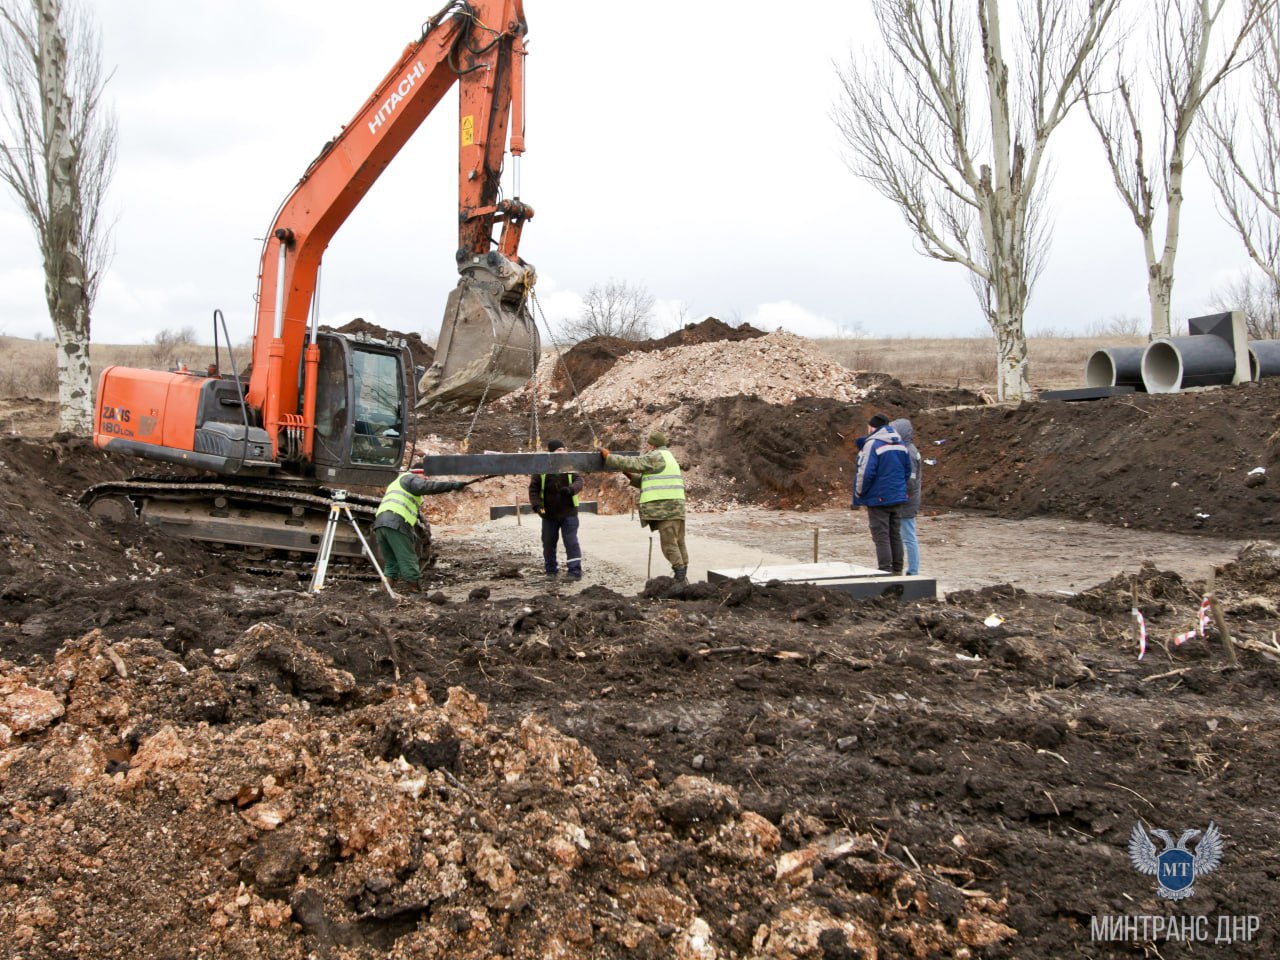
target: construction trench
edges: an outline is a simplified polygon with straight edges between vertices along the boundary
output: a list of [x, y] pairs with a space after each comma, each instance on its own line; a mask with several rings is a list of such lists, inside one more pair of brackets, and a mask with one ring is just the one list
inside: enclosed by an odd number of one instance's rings
[[[689, 329], [693, 343], [668, 342], [627, 360], [585, 344], [577, 401], [546, 377], [538, 423], [577, 451], [636, 448], [648, 429], [666, 430], [689, 478], [693, 581], [675, 585], [631, 513], [632, 495], [621, 477], [595, 473], [585, 494], [601, 511], [582, 519], [588, 577], [578, 586], [545, 582], [530, 517], [489, 519], [490, 507], [520, 502], [527, 480], [510, 476], [430, 499], [436, 557], [427, 597], [394, 604], [376, 583], [334, 580], [316, 595], [299, 579], [248, 574], [236, 558], [129, 523], [90, 520], [74, 501], [87, 486], [124, 477], [129, 467], [75, 438], [36, 433], [0, 438], [0, 954], [24, 958], [331, 957], [1105, 957], [1132, 954], [1144, 944], [1107, 938], [1124, 916], [1227, 917], [1231, 956], [1273, 957], [1280, 948], [1273, 856], [1280, 801], [1272, 757], [1280, 739], [1280, 564], [1274, 472], [1280, 468], [1280, 388], [1275, 380], [1203, 390], [991, 408], [962, 393], [824, 367], [800, 341], [707, 323]], [[937, 599], [860, 598], [811, 585], [706, 577], [707, 570], [813, 563], [839, 563], [867, 566], [872, 554], [863, 514], [847, 510], [852, 440], [875, 410], [911, 417], [926, 460], [921, 572], [936, 580]], [[1155, 830], [1222, 829], [1222, 864], [1174, 906], [1128, 861], [1127, 839], [1138, 821]], [[530, 449], [527, 397], [512, 396], [477, 420], [464, 411], [423, 415], [419, 453], [447, 456], [468, 433], [470, 450]], [[1211, 577], [1236, 665], [1215, 625], [1197, 619]], [[24, 424], [47, 407], [8, 398], [0, 411]], [[771, 361], [808, 371], [791, 384]], [[1148, 643], [1140, 660], [1135, 605]]]

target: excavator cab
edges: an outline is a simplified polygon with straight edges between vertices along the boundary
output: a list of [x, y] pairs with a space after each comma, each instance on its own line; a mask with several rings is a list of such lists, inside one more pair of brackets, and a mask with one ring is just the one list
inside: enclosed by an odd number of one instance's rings
[[320, 352], [316, 383], [314, 466], [317, 477], [325, 483], [384, 485], [400, 470], [410, 438], [411, 425], [406, 420], [406, 400], [413, 396], [406, 352], [402, 346], [378, 340], [322, 332], [317, 339]]
[[460, 279], [446, 303], [434, 361], [418, 383], [420, 398], [417, 405], [468, 405], [494, 399], [525, 386], [535, 371], [540, 351], [540, 340], [527, 300], [537, 278], [533, 267], [521, 261], [508, 259], [496, 250], [483, 256], [460, 253]]

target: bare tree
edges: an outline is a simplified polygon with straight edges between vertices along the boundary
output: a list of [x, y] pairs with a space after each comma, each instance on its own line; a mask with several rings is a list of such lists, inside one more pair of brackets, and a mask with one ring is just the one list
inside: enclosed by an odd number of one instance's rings
[[179, 329], [171, 328], [164, 328], [154, 336], [154, 362], [166, 366], [172, 365], [179, 361], [184, 351], [189, 351], [198, 344], [198, 335], [194, 327], [186, 326]]
[[1098, 48], [1106, 41], [1119, 0], [1037, 0], [1016, 5], [1022, 30], [1012, 50], [1013, 70], [1007, 61], [999, 0], [871, 0], [885, 46], [880, 57], [855, 58], [839, 73], [843, 93], [832, 115], [848, 147], [848, 166], [900, 208], [924, 255], [965, 266], [997, 345], [997, 392], [1000, 400], [1030, 396], [1024, 316], [1032, 287], [1047, 254], [1048, 232], [1042, 208], [1048, 141], [1079, 98], [1079, 85], [1089, 79]]
[[1270, 275], [1248, 271], [1244, 271], [1212, 294], [1216, 310], [1226, 311], [1240, 310], [1244, 313], [1248, 336], [1253, 339], [1280, 339], [1280, 287]]
[[[1218, 194], [1221, 211], [1241, 237], [1251, 258], [1270, 280], [1272, 304], [1280, 302], [1280, 125], [1276, 124], [1280, 114], [1280, 5], [1272, 5], [1255, 33], [1249, 76], [1250, 95], [1247, 99], [1225, 95], [1226, 87], [1221, 88], [1211, 111], [1207, 112], [1199, 143]], [[1238, 105], [1245, 102], [1244, 123]], [[1274, 326], [1268, 338], [1280, 337]], [[1238, 131], [1248, 131], [1245, 137], [1238, 137]]]
[[21, 201], [37, 237], [44, 266], [46, 299], [57, 342], [58, 393], [61, 431], [90, 433], [93, 419], [92, 382], [89, 353], [91, 311], [99, 281], [109, 259], [110, 226], [101, 217], [104, 199], [114, 168], [116, 149], [116, 128], [114, 116], [101, 100], [106, 81], [101, 70], [100, 37], [88, 11], [73, 0], [64, 6], [61, 0], [0, 0], [0, 158], [0, 177]]
[[649, 336], [650, 322], [654, 306], [654, 298], [643, 285], [634, 285], [611, 278], [605, 285], [592, 285], [585, 296], [583, 308], [578, 317], [565, 323], [561, 332], [569, 339], [580, 340], [595, 336], [606, 336], [629, 340], [642, 340]]
[[[1147, 266], [1152, 338], [1169, 335], [1172, 295], [1184, 197], [1184, 176], [1193, 130], [1206, 99], [1242, 61], [1249, 37], [1275, 0], [1233, 0], [1232, 9], [1240, 7], [1240, 17], [1220, 42], [1222, 18], [1230, 0], [1157, 0], [1148, 15], [1151, 69], [1147, 84], [1129, 75], [1129, 65], [1137, 59], [1119, 44], [1113, 62], [1115, 76], [1112, 88], [1105, 92], [1086, 89], [1087, 111], [1102, 141], [1115, 185], [1141, 234]], [[1164, 240], [1157, 242], [1157, 223], [1163, 210]], [[1144, 101], [1157, 103], [1157, 108], [1146, 108]]]
[[1139, 315], [1115, 313], [1108, 317], [1091, 321], [1086, 327], [1085, 335], [1092, 338], [1111, 337], [1138, 337], [1146, 334], [1147, 322]]

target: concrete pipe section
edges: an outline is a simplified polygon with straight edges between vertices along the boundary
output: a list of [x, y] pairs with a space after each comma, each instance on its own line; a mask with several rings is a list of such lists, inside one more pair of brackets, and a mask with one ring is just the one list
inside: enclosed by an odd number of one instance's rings
[[1248, 343], [1250, 370], [1250, 378], [1255, 381], [1259, 380], [1263, 377], [1280, 376], [1280, 340], [1261, 340]]
[[1142, 380], [1148, 393], [1170, 393], [1191, 387], [1232, 384], [1236, 372], [1236, 355], [1231, 344], [1218, 336], [1201, 335], [1163, 338], [1152, 341], [1145, 349], [1141, 364]]
[[1142, 361], [1145, 348], [1141, 347], [1131, 348], [1105, 348], [1096, 350], [1087, 360], [1085, 372], [1086, 387], [1103, 387], [1128, 386], [1140, 390], [1144, 389], [1142, 370]]

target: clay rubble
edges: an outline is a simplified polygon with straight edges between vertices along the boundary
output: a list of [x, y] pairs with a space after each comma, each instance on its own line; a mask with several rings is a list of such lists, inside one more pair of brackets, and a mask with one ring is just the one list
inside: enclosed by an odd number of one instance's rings
[[[886, 855], [875, 837], [822, 827], [795, 813], [777, 825], [743, 807], [735, 790], [695, 775], [637, 781], [604, 769], [588, 749], [531, 714], [512, 727], [490, 721], [484, 704], [459, 687], [434, 698], [422, 679], [386, 687], [339, 715], [321, 709], [349, 697], [355, 682], [280, 629], [262, 623], [194, 669], [151, 640], [108, 641], [96, 632], [66, 643], [51, 665], [24, 669], [7, 662], [0, 678], [0, 714], [9, 730], [0, 777], [38, 776], [60, 794], [55, 813], [37, 799], [6, 803], [3, 866], [8, 879], [0, 917], [9, 945], [30, 955], [306, 957], [318, 944], [346, 957], [579, 956], [719, 957], [727, 937], [744, 956], [806, 957], [837, 941], [873, 956], [878, 943], [892, 937], [919, 955], [957, 955], [1013, 936], [999, 903], [987, 896], [968, 896], [946, 920], [920, 878]], [[200, 713], [246, 688], [257, 688], [259, 719], [211, 726]], [[831, 895], [850, 897], [857, 912], [839, 918], [807, 896], [818, 875]], [[702, 915], [707, 899], [741, 912], [741, 922], [715, 932]], [[289, 695], [273, 682], [287, 675], [299, 694]], [[183, 950], [164, 945], [175, 930], [182, 930]]]

